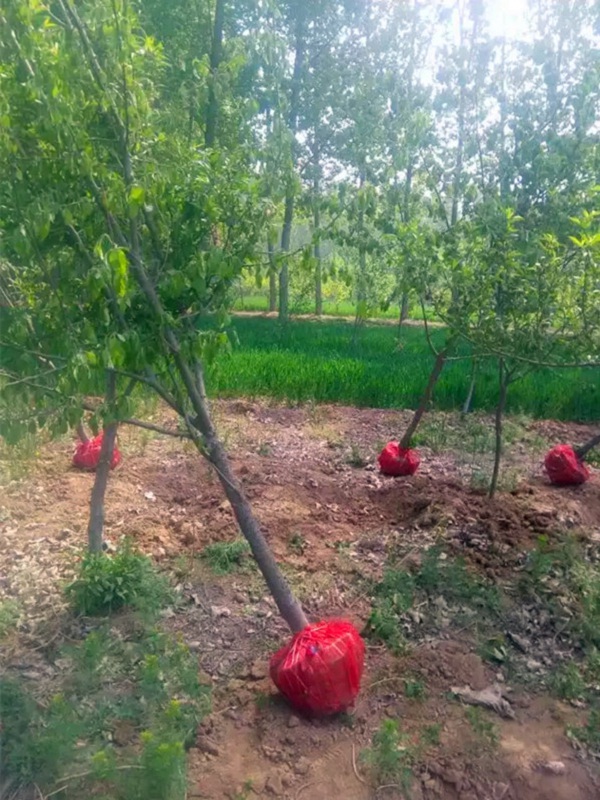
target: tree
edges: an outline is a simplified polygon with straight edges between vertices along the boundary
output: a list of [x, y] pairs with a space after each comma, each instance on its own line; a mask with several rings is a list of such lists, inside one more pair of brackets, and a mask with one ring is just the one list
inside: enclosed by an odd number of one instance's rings
[[1, 128], [0, 149], [3, 165], [22, 155], [23, 166], [13, 168], [11, 191], [2, 191], [2, 248], [20, 274], [24, 295], [28, 285], [38, 285], [25, 315], [18, 308], [7, 331], [13, 346], [30, 342], [27, 321], [35, 328], [46, 353], [57, 343], [56, 308], [63, 308], [62, 332], [72, 328], [77, 346], [65, 348], [65, 374], [83, 364], [97, 380], [111, 370], [151, 387], [178, 414], [190, 438], [214, 468], [282, 614], [294, 631], [306, 626], [306, 618], [282, 576], [231, 466], [212, 422], [204, 384], [204, 364], [224, 341], [224, 334], [197, 324], [208, 312], [221, 310], [241, 269], [256, 257], [256, 248], [263, 229], [265, 211], [250, 149], [242, 144], [205, 159], [187, 135], [163, 136], [160, 121], [169, 115], [155, 105], [163, 60], [157, 44], [142, 33], [128, 2], [83, 3], [76, 9], [69, 0], [60, 0], [52, 14], [35, 0], [8, 0], [5, 13], [13, 37], [2, 53], [1, 91], [10, 115], [10, 126]]

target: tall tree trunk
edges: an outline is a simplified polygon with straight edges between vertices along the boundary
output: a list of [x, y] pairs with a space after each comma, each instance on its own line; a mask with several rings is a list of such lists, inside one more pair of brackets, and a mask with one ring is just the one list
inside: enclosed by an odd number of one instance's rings
[[461, 412], [464, 417], [470, 412], [475, 387], [477, 367], [477, 360], [473, 357], [472, 364], [471, 373], [471, 377], [468, 391]]
[[269, 265], [269, 312], [275, 312], [277, 309], [277, 273], [274, 254], [274, 245], [270, 240], [267, 245]]
[[218, 71], [222, 58], [223, 28], [224, 22], [225, 0], [216, 0], [214, 23], [210, 59], [210, 71], [207, 108], [206, 112], [205, 145], [207, 148], [211, 148], [215, 145], [218, 114], [218, 100], [216, 88], [217, 76]]
[[[283, 255], [282, 265], [279, 275], [279, 318], [281, 322], [287, 322], [289, 315], [289, 271], [288, 256], [290, 249], [292, 225], [295, 205], [295, 183], [291, 175], [287, 181], [283, 224], [281, 238], [281, 251]], [[305, 3], [299, 3], [297, 8], [294, 64], [291, 87], [289, 117], [288, 124], [292, 139], [292, 148], [295, 152], [295, 138], [298, 122], [301, 83], [305, 57], [305, 42], [304, 23], [306, 11]]]
[[366, 166], [363, 161], [360, 168], [359, 187], [360, 196], [359, 199], [358, 228], [360, 237], [358, 250], [359, 260], [357, 282], [357, 307], [355, 325], [355, 334], [360, 324], [366, 319], [367, 294], [367, 253], [366, 244], [364, 240], [365, 234], [365, 223], [364, 200], [362, 196], [362, 191], [366, 184]]
[[499, 397], [495, 417], [495, 443], [494, 466], [488, 494], [488, 498], [492, 499], [496, 493], [500, 470], [503, 440], [503, 416], [506, 404], [508, 386], [510, 377], [505, 366], [504, 359], [499, 358]]
[[401, 447], [406, 449], [410, 447], [412, 438], [423, 416], [429, 405], [435, 387], [445, 365], [449, 350], [449, 346], [447, 346], [437, 354], [428, 382], [419, 404], [399, 444]]
[[[313, 252], [315, 263], [315, 314], [320, 317], [323, 312], [322, 283], [322, 263], [320, 241], [320, 185], [318, 173], [316, 174], [314, 181], [313, 214], [313, 221], [315, 240]], [[318, 170], [318, 164], [314, 167]]]
[[[105, 498], [117, 431], [118, 423], [110, 421], [104, 428], [102, 444], [90, 500], [90, 511], [87, 534], [89, 551], [93, 553], [102, 552], [105, 514]], [[116, 374], [111, 370], [108, 374], [106, 395], [105, 400], [110, 413], [113, 413], [116, 399]]]
[[401, 327], [407, 320], [409, 312], [409, 297], [408, 293], [404, 292], [401, 298], [400, 308], [399, 323]]

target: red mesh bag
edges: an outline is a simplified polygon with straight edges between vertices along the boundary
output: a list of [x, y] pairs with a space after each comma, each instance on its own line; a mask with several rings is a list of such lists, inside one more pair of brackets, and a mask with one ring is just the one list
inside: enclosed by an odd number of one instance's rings
[[398, 442], [392, 441], [385, 446], [378, 457], [381, 472], [386, 475], [395, 476], [406, 476], [415, 474], [420, 464], [420, 457], [417, 451], [413, 449], [400, 447]]
[[[78, 442], [72, 461], [73, 466], [84, 470], [95, 471], [99, 461], [103, 437], [103, 433], [85, 442]], [[116, 445], [114, 446], [110, 468], [113, 469], [121, 462], [121, 455]]]
[[571, 446], [563, 444], [554, 446], [546, 455], [544, 465], [551, 482], [556, 485], [576, 485], [584, 483], [590, 478], [590, 472], [586, 465], [579, 459]]
[[277, 688], [296, 709], [305, 713], [322, 716], [341, 712], [352, 706], [359, 691], [364, 662], [364, 643], [355, 627], [351, 623], [341, 620], [334, 620], [309, 625], [294, 636], [290, 643], [275, 653], [270, 660], [270, 675]]

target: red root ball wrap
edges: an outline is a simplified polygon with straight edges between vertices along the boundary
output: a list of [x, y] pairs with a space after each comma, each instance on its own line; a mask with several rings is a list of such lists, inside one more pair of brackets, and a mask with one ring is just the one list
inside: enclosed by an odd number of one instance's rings
[[[95, 471], [98, 465], [103, 438], [103, 433], [85, 442], [78, 442], [72, 461], [73, 466], [83, 470]], [[114, 446], [110, 467], [113, 470], [121, 461], [121, 455], [116, 445]]]
[[398, 442], [392, 441], [385, 446], [378, 457], [381, 472], [386, 475], [395, 476], [406, 476], [415, 474], [420, 464], [420, 457], [417, 451], [413, 449], [400, 447]]
[[273, 682], [294, 708], [303, 713], [322, 716], [342, 712], [352, 706], [359, 692], [364, 662], [365, 646], [359, 633], [351, 623], [341, 620], [334, 620], [309, 625], [294, 636], [290, 643], [275, 653], [270, 660], [270, 674]]
[[576, 485], [585, 483], [590, 478], [590, 472], [586, 465], [579, 459], [571, 446], [563, 444], [554, 447], [546, 454], [544, 464], [547, 473], [552, 484], [559, 485]]

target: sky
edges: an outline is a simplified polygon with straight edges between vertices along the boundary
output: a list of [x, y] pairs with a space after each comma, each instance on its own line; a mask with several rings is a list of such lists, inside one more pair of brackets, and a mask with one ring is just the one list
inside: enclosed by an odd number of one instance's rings
[[486, 4], [491, 34], [499, 36], [506, 36], [509, 38], [520, 38], [526, 32], [527, 0], [487, 0]]

